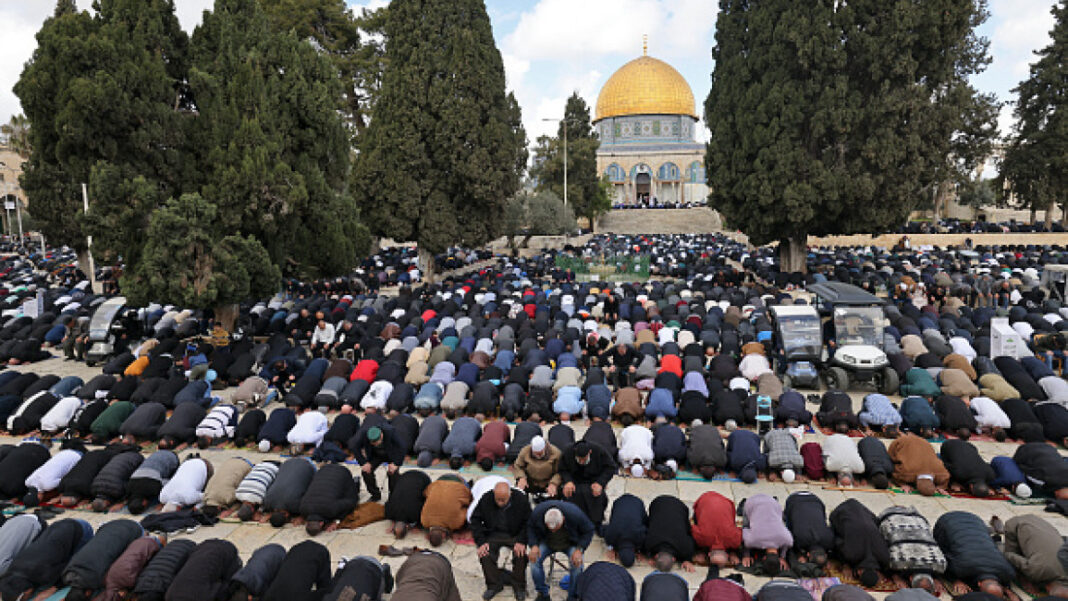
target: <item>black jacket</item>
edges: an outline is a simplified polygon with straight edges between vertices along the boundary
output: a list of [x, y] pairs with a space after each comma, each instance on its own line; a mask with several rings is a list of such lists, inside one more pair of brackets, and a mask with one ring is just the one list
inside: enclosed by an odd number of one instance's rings
[[195, 542], [185, 539], [177, 539], [169, 542], [161, 550], [156, 553], [138, 576], [133, 592], [139, 599], [146, 601], [162, 599], [173, 580], [196, 546]]
[[530, 502], [525, 492], [512, 488], [509, 503], [503, 508], [498, 506], [492, 490], [482, 496], [472, 513], [469, 521], [476, 546], [480, 546], [485, 543], [491, 535], [496, 534], [505, 536], [525, 545], [527, 541], [527, 526], [531, 513]]
[[609, 522], [604, 529], [604, 541], [617, 550], [625, 543], [630, 543], [634, 549], [639, 550], [643, 548], [647, 534], [648, 516], [643, 500], [630, 493], [622, 495], [613, 502]]
[[689, 507], [675, 496], [661, 495], [650, 503], [648, 512], [649, 516], [648, 528], [645, 540], [645, 550], [650, 557], [662, 551], [670, 552], [678, 561], [689, 561], [695, 553], [695, 544], [690, 531], [690, 515]]
[[809, 551], [818, 546], [826, 552], [832, 551], [835, 541], [834, 533], [827, 523], [825, 506], [817, 495], [806, 492], [800, 492], [789, 495], [785, 502], [783, 515], [784, 521], [791, 532], [794, 540], [794, 548], [800, 551]]
[[864, 437], [858, 443], [858, 451], [865, 465], [865, 475], [870, 478], [872, 476], [880, 473], [890, 476], [894, 470], [894, 464], [888, 453], [886, 446], [877, 437]]
[[101, 449], [91, 450], [83, 454], [82, 458], [73, 467], [61, 480], [58, 489], [61, 495], [83, 498], [90, 496], [91, 492], [92, 482], [101, 469], [116, 455], [120, 452], [121, 445], [114, 445]]
[[576, 460], [574, 447], [563, 454], [560, 465], [560, 475], [564, 484], [571, 482], [577, 484], [591, 484], [595, 482], [605, 487], [615, 474], [616, 464], [606, 451], [596, 444], [590, 444], [590, 459], [586, 465], [579, 464]]
[[992, 467], [980, 456], [976, 447], [969, 442], [957, 439], [949, 439], [942, 443], [940, 450], [940, 458], [949, 472], [952, 479], [960, 484], [969, 485], [981, 482], [992, 483], [996, 476]]
[[881, 534], [875, 515], [857, 499], [848, 499], [836, 507], [830, 514], [830, 523], [835, 535], [835, 552], [847, 564], [858, 569], [886, 569], [889, 565], [889, 546]]
[[228, 541], [217, 539], [209, 539], [197, 545], [176, 575], [167, 590], [164, 601], [221, 601], [231, 577], [241, 568], [242, 564], [236, 547]]
[[261, 597], [274, 580], [283, 561], [286, 556], [286, 549], [277, 543], [273, 543], [258, 548], [252, 555], [247, 564], [236, 573], [232, 579], [233, 583], [243, 586], [246, 592], [256, 598]]
[[427, 473], [417, 470], [408, 470], [394, 477], [389, 486], [389, 496], [385, 504], [385, 515], [386, 519], [412, 524], [419, 523], [423, 506], [425, 499], [423, 494], [431, 481]]
[[947, 574], [969, 583], [988, 578], [994, 578], [1003, 584], [1009, 584], [1015, 577], [1015, 570], [995, 545], [990, 536], [986, 523], [975, 514], [961, 511], [952, 511], [942, 515], [937, 521], [933, 530], [934, 537], [947, 558]]
[[381, 564], [364, 557], [356, 557], [346, 563], [344, 567], [335, 574], [328, 593], [323, 597], [323, 601], [338, 601], [342, 599], [362, 599], [365, 594], [368, 601], [381, 601], [383, 593], [392, 591], [392, 578], [389, 564]]
[[53, 585], [59, 581], [64, 568], [87, 536], [92, 536], [91, 528], [87, 530], [81, 521], [72, 519], [63, 519], [52, 524], [43, 530], [34, 541], [15, 556], [7, 571], [0, 580], [0, 592], [4, 601], [14, 600], [26, 589]]
[[63, 583], [74, 588], [95, 590], [103, 587], [105, 575], [113, 562], [124, 552], [129, 544], [144, 534], [144, 529], [136, 522], [126, 518], [107, 522], [101, 526], [91, 540], [74, 555], [63, 571]]
[[1013, 457], [1014, 460], [1032, 485], [1043, 489], [1051, 494], [1062, 488], [1068, 487], [1068, 465], [1054, 447], [1042, 442], [1026, 443], [1018, 447]]
[[301, 501], [316, 473], [316, 465], [305, 457], [294, 457], [287, 460], [282, 464], [274, 481], [267, 490], [262, 503], [263, 512], [284, 511], [294, 515], [299, 513]]
[[25, 479], [39, 467], [50, 459], [49, 449], [38, 443], [26, 443], [17, 445], [6, 445], [0, 448], [0, 498], [23, 497], [26, 492]]
[[348, 468], [337, 464], [325, 464], [315, 473], [300, 502], [300, 514], [307, 520], [312, 521], [317, 520], [329, 522], [343, 517], [353, 511], [358, 504], [359, 490], [358, 482]]
[[311, 601], [319, 599], [330, 585], [332, 569], [329, 550], [321, 544], [310, 539], [293, 546], [286, 555], [272, 583], [262, 597], [262, 601]]

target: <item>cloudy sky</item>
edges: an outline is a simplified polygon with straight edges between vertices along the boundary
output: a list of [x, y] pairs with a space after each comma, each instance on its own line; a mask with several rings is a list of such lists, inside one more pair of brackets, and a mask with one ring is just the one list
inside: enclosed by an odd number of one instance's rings
[[[503, 57], [510, 88], [517, 93], [530, 139], [555, 130], [556, 125], [541, 120], [561, 118], [565, 99], [575, 90], [593, 107], [601, 86], [619, 66], [641, 54], [643, 33], [649, 35], [649, 54], [673, 64], [691, 84], [701, 114], [701, 105], [708, 92], [717, 1], [706, 0], [486, 0], [496, 40]], [[1049, 44], [1054, 0], [989, 0], [991, 17], [981, 31], [991, 42], [992, 63], [986, 72], [974, 79], [980, 90], [994, 92], [1002, 101], [1011, 99], [1010, 90], [1026, 76], [1034, 51]], [[0, 122], [21, 110], [11, 89], [35, 46], [34, 34], [55, 6], [53, 0], [0, 0], [0, 85]], [[179, 19], [188, 32], [200, 22], [202, 11], [212, 5], [212, 0], [175, 0]], [[357, 11], [386, 4], [389, 0], [346, 0]], [[1007, 108], [1001, 118], [1003, 134], [1012, 121]], [[79, 6], [88, 8], [92, 0], [78, 0]]]

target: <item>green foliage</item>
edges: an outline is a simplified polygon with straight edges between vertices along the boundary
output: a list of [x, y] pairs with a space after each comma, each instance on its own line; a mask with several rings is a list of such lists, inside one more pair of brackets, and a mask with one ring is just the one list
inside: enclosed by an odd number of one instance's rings
[[374, 33], [374, 29], [381, 21], [380, 11], [376, 11], [365, 19], [357, 18], [343, 0], [261, 0], [261, 4], [273, 27], [278, 31], [291, 32], [299, 39], [312, 41], [315, 48], [330, 58], [341, 81], [343, 94], [340, 100], [348, 123], [358, 131], [364, 128], [380, 83], [383, 56], [382, 44], [372, 39], [362, 40], [361, 29]]
[[[531, 193], [523, 190], [507, 201], [502, 222], [503, 231], [513, 249], [520, 245], [524, 247], [531, 237], [537, 235], [563, 235], [575, 228], [575, 217], [570, 207], [565, 207], [561, 199], [549, 191]], [[523, 243], [517, 245], [515, 239], [518, 235], [524, 237]]]
[[592, 225], [598, 216], [612, 208], [608, 189], [602, 186], [597, 169], [596, 155], [599, 144], [599, 140], [591, 125], [589, 108], [576, 92], [567, 101], [564, 116], [556, 137], [543, 136], [538, 139], [531, 175], [537, 182], [538, 191], [549, 191], [563, 198], [564, 182], [564, 154], [563, 141], [566, 123], [567, 196], [568, 204], [576, 214], [587, 218]]
[[1038, 60], [1031, 65], [1029, 77], [1013, 90], [1017, 95], [1014, 112], [1017, 121], [999, 168], [999, 176], [1006, 199], [1014, 201], [1018, 206], [1035, 210], [1043, 210], [1055, 203], [1065, 205], [1068, 201], [1068, 3], [1062, 0], [1052, 9], [1055, 19], [1051, 44], [1037, 53]]
[[29, 129], [30, 125], [28, 120], [24, 115], [20, 114], [12, 116], [7, 124], [0, 125], [0, 143], [8, 146], [16, 153], [24, 158], [28, 158], [31, 153], [31, 146], [29, 136]]
[[959, 204], [976, 208], [990, 207], [996, 204], [999, 200], [994, 185], [994, 181], [989, 179], [979, 179], [977, 180], [970, 180], [958, 185], [957, 192], [957, 199]]
[[146, 234], [147, 239], [141, 259], [133, 270], [124, 274], [120, 281], [123, 291], [134, 304], [144, 305], [155, 299], [163, 299], [184, 307], [217, 307], [238, 303], [252, 297], [266, 296], [277, 290], [281, 275], [261, 244], [251, 236], [229, 235], [216, 205], [196, 194], [188, 194], [169, 201], [152, 215]]
[[787, 239], [802, 244], [807, 234], [841, 234], [882, 231], [902, 222], [921, 199], [930, 198], [934, 186], [967, 173], [988, 153], [996, 107], [991, 98], [978, 95], [967, 80], [987, 64], [987, 42], [975, 35], [975, 28], [986, 19], [985, 0], [943, 0], [935, 3], [906, 0], [818, 0], [814, 2], [721, 0], [713, 57], [715, 64], [704, 116], [711, 130], [706, 160], [711, 205], [758, 244]]
[[506, 95], [503, 63], [495, 44], [488, 16], [482, 0], [394, 0], [387, 11], [385, 25], [387, 63], [369, 127], [358, 137], [359, 152], [352, 181], [368, 224], [375, 235], [419, 243], [421, 252], [440, 253], [452, 244], [481, 245], [501, 234], [505, 205], [518, 189], [526, 158], [526, 136], [521, 124], [519, 105], [511, 94]]
[[[137, 222], [127, 223], [107, 211], [116, 208], [115, 202], [92, 209], [98, 214], [94, 220], [81, 220], [81, 183], [89, 181], [95, 165], [111, 175], [140, 176], [163, 191], [162, 198], [176, 189], [180, 164], [182, 87], [185, 71], [188, 40], [177, 21], [172, 0], [97, 0], [95, 16], [77, 10], [70, 0], [60, 0], [54, 16], [47, 20], [37, 35], [38, 45], [15, 87], [29, 122], [29, 144], [32, 150], [21, 182], [42, 230], [51, 242], [84, 248], [86, 233], [106, 237], [105, 229], [141, 227]], [[117, 252], [121, 249], [104, 247], [103, 251]]]
[[191, 123], [185, 189], [198, 192], [218, 206], [218, 216], [225, 230], [252, 236], [266, 248], [274, 264], [281, 265], [287, 274], [311, 277], [342, 272], [354, 264], [359, 254], [367, 252], [369, 237], [358, 219], [357, 210], [345, 187], [349, 169], [348, 135], [337, 109], [342, 92], [334, 63], [291, 33], [275, 31], [256, 0], [217, 0], [214, 11], [205, 15], [192, 40], [189, 85], [199, 114]]

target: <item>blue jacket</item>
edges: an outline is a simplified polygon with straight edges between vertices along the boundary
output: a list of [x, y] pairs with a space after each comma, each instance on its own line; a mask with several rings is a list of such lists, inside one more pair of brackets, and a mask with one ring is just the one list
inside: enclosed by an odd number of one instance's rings
[[609, 521], [604, 530], [604, 541], [617, 550], [625, 541], [631, 543], [635, 549], [641, 549], [644, 545], [648, 520], [647, 512], [643, 501], [635, 495], [627, 493], [622, 495], [613, 502]]
[[906, 398], [902, 402], [900, 412], [902, 419], [902, 425], [909, 430], [917, 430], [923, 428], [927, 428], [936, 429], [940, 427], [940, 421], [929, 402], [924, 398], [917, 396], [911, 396]]
[[677, 411], [671, 391], [665, 388], [654, 388], [650, 394], [645, 413], [647, 417], [652, 417], [663, 416], [667, 418], [673, 418], [677, 416]]
[[585, 550], [591, 542], [594, 534], [595, 528], [592, 522], [578, 506], [570, 502], [554, 500], [540, 503], [533, 510], [528, 526], [528, 545], [538, 545], [545, 541], [548, 531], [544, 521], [545, 513], [552, 508], [557, 508], [564, 514], [564, 528], [568, 531], [570, 544]]
[[586, 568], [579, 577], [575, 585], [577, 598], [581, 601], [635, 601], [636, 593], [636, 583], [628, 571], [620, 565], [603, 561], [598, 561]]

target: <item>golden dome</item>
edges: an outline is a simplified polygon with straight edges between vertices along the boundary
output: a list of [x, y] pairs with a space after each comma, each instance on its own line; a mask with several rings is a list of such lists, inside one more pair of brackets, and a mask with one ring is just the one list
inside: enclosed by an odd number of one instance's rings
[[686, 115], [696, 118], [694, 97], [690, 86], [677, 70], [663, 61], [647, 56], [642, 56], [627, 63], [612, 75], [601, 90], [597, 103], [595, 121], [607, 118], [628, 115]]

